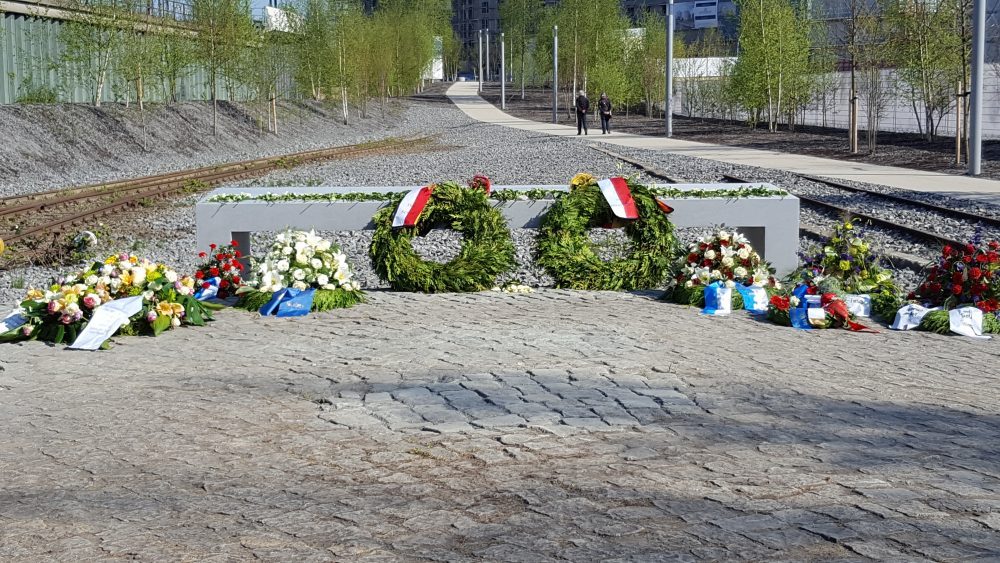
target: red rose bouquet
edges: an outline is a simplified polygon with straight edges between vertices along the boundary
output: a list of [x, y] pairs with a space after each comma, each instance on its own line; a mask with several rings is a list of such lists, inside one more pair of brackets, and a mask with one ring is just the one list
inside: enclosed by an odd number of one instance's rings
[[200, 252], [198, 257], [208, 260], [197, 268], [194, 277], [203, 289], [209, 288], [213, 279], [218, 278], [217, 298], [224, 299], [233, 295], [243, 285], [242, 273], [244, 268], [239, 259], [243, 256], [237, 248], [239, 244], [235, 241], [231, 241], [229, 245], [219, 247], [215, 244], [210, 244], [209, 252]]

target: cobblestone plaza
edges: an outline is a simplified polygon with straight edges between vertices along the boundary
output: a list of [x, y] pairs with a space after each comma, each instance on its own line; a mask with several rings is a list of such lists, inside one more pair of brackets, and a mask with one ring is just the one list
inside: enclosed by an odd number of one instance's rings
[[371, 293], [368, 305], [297, 319], [262, 318], [235, 310], [222, 311], [213, 327], [170, 332], [158, 338], [129, 338], [101, 353], [71, 352], [34, 342], [5, 346], [0, 357], [0, 476], [0, 560], [195, 560], [370, 561], [378, 560], [617, 561], [753, 560], [764, 561], [995, 561], [1000, 559], [1000, 475], [997, 342], [917, 333], [858, 334], [840, 330], [801, 332], [760, 322], [740, 311], [727, 318], [700, 317], [695, 309], [657, 302], [652, 294], [543, 290], [530, 295]]

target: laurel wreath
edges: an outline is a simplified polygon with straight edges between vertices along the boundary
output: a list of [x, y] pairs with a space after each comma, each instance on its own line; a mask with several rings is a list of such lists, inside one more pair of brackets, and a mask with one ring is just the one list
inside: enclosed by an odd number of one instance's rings
[[639, 218], [626, 224], [623, 230], [632, 243], [625, 256], [606, 262], [599, 257], [588, 235], [588, 229], [617, 223], [609, 205], [593, 181], [573, 188], [569, 195], [558, 200], [551, 206], [542, 223], [537, 245], [537, 261], [554, 279], [558, 287], [592, 290], [623, 290], [659, 288], [669, 275], [677, 247], [673, 226], [666, 214], [660, 211], [654, 194], [646, 186], [629, 182], [629, 187], [639, 213]]
[[[375, 229], [369, 252], [375, 272], [395, 290], [428, 292], [469, 292], [486, 290], [494, 287], [496, 278], [514, 267], [515, 250], [506, 221], [501, 212], [490, 204], [487, 194], [480, 190], [463, 188], [452, 182], [436, 184], [431, 196], [414, 227], [392, 228], [392, 218], [404, 193], [394, 197], [390, 205], [379, 210], [373, 218]], [[412, 248], [412, 236], [426, 234], [433, 226], [444, 224], [464, 235], [460, 251], [456, 257], [446, 264], [422, 259]]]

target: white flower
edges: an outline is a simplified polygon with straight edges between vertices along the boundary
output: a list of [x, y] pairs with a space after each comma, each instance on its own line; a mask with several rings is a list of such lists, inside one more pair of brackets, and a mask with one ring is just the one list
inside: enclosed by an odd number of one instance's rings
[[330, 283], [329, 282], [329, 277], [325, 274], [319, 274], [316, 278], [316, 283], [321, 286], [325, 286]]
[[98, 283], [99, 279], [97, 275], [92, 274], [85, 279], [85, 283], [90, 286], [94, 286]]
[[702, 267], [697, 270], [696, 274], [699, 280], [707, 284], [711, 277], [711, 271], [706, 267]]
[[333, 290], [337, 289], [337, 286], [333, 284], [327, 284], [322, 286], [322, 289], [329, 290]]
[[732, 267], [734, 262], [733, 258], [731, 256], [727, 256], [722, 259], [722, 265], [726, 267]]
[[119, 270], [125, 271], [129, 271], [132, 267], [132, 263], [126, 260], [124, 261], [120, 261], [117, 266]]
[[704, 255], [706, 259], [710, 260], [714, 260], [716, 257], [716, 253], [714, 250], [710, 249], [708, 251], [707, 249]]
[[279, 272], [285, 272], [289, 270], [290, 266], [289, 261], [283, 259], [276, 262], [276, 270]]
[[180, 319], [176, 317], [171, 317], [171, 326], [175, 328], [180, 327], [181, 323]]
[[174, 271], [173, 270], [169, 270], [165, 272], [164, 276], [167, 281], [171, 283], [172, 283], [176, 282], [178, 278], [178, 274]]
[[114, 265], [110, 264], [104, 264], [101, 269], [101, 273], [106, 276], [111, 274], [115, 269]]
[[294, 281], [291, 287], [295, 289], [302, 290], [303, 290], [307, 289], [308, 285], [305, 283], [301, 281]]
[[356, 281], [352, 281], [351, 283], [350, 281], [350, 289], [354, 291], [357, 291], [361, 289], [360, 283]]
[[292, 247], [288, 246], [284, 246], [281, 250], [281, 254], [286, 255], [290, 255], [294, 253], [294, 249]]
[[144, 300], [149, 301], [153, 299], [154, 293], [153, 291], [146, 291], [142, 293], [142, 295]]
[[741, 244], [746, 243], [748, 239], [741, 233], [734, 231], [732, 235], [732, 242], [737, 245]]
[[693, 281], [689, 280], [685, 282], [685, 286], [686, 288], [690, 288], [694, 286]]
[[724, 241], [729, 239], [730, 235], [727, 231], [721, 230], [718, 233], [718, 237], [719, 239]]
[[750, 252], [746, 247], [742, 248], [737, 251], [737, 255], [739, 258], [744, 260], [749, 258], [750, 254]]
[[334, 274], [334, 278], [339, 284], [343, 285], [350, 282], [349, 275], [346, 269], [338, 269]]
[[310, 261], [311, 266], [315, 269], [319, 269], [323, 267], [323, 261], [317, 258], [312, 258]]
[[315, 246], [318, 251], [324, 252], [330, 249], [331, 245], [330, 241], [323, 239], [321, 239]]
[[747, 269], [741, 266], [739, 266], [734, 269], [734, 275], [739, 278], [745, 278], [748, 274]]
[[725, 286], [729, 288], [731, 288], [735, 287], [735, 282], [732, 280], [726, 280], [725, 282]]
[[799, 298], [793, 295], [789, 298], [789, 302], [792, 307], [796, 307], [798, 306], [800, 302]]
[[712, 279], [721, 279], [722, 275], [720, 271], [718, 270], [712, 270], [710, 275]]
[[132, 281], [132, 285], [141, 285], [145, 281], [146, 277], [146, 269], [143, 267], [131, 267]]
[[122, 282], [121, 279], [116, 277], [117, 278], [112, 278], [110, 279], [110, 283], [108, 284], [112, 289], [116, 289], [120, 286]]
[[301, 269], [295, 269], [292, 273], [292, 278], [296, 280], [302, 280], [306, 277], [306, 273]]

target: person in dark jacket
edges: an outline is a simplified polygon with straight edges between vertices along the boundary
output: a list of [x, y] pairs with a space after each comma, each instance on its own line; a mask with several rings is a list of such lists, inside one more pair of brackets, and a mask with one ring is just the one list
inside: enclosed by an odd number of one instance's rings
[[606, 93], [602, 93], [598, 105], [601, 120], [602, 134], [611, 134], [610, 122], [612, 109], [611, 103]]
[[578, 135], [580, 135], [581, 131], [585, 134], [589, 134], [587, 130], [587, 126], [586, 115], [589, 110], [589, 100], [584, 91], [580, 91], [575, 103], [577, 117]]

